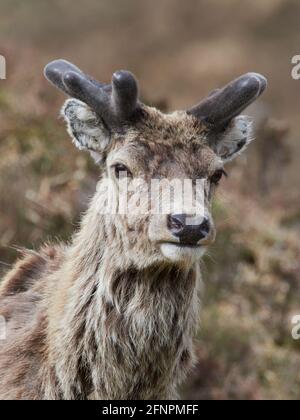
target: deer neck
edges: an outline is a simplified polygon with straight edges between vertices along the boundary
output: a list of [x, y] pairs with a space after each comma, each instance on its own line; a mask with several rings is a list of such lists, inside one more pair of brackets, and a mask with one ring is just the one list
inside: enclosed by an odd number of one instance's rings
[[192, 267], [181, 269], [171, 266], [159, 267], [153, 266], [140, 270], [129, 264], [113, 246], [107, 245], [106, 236], [105, 221], [95, 217], [94, 213], [87, 213], [82, 223], [82, 229], [75, 237], [61, 272], [61, 281], [52, 300], [50, 322], [51, 355], [62, 393], [64, 398], [86, 398], [89, 393], [94, 392], [99, 399], [145, 399], [168, 398], [174, 395], [173, 385], [178, 381], [193, 357], [192, 350], [192, 339], [197, 320], [199, 307], [198, 294], [200, 279], [198, 267]]

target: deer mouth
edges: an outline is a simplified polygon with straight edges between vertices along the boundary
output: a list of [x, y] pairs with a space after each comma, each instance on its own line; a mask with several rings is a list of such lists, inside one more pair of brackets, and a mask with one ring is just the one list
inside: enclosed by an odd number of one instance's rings
[[163, 256], [168, 260], [170, 260], [176, 263], [179, 262], [184, 262], [184, 261], [192, 263], [197, 261], [201, 259], [201, 258], [205, 253], [207, 247], [202, 244], [178, 243], [180, 242], [165, 241], [160, 243], [160, 250]]
[[177, 242], [167, 241], [165, 242], [161, 242], [160, 245], [169, 245], [174, 246], [178, 248], [192, 248], [194, 249], [201, 248], [204, 246], [201, 244], [183, 243]]

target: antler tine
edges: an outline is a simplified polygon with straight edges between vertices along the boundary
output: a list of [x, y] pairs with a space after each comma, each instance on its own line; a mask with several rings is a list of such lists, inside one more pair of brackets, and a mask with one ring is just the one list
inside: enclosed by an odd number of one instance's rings
[[223, 88], [211, 93], [211, 94], [197, 105], [187, 111], [190, 114], [210, 125], [219, 127], [228, 124], [230, 120], [239, 114], [263, 93], [267, 85], [267, 81], [265, 77], [257, 73], [247, 73], [231, 82]]
[[62, 75], [66, 73], [68, 71], [73, 71], [77, 73], [81, 73], [81, 70], [74, 65], [64, 60], [55, 60], [48, 64], [47, 65], [44, 70], [44, 74], [48, 81], [56, 87], [58, 88], [68, 95], [70, 95], [70, 93], [66, 86], [64, 84], [62, 79]]
[[112, 124], [116, 125], [122, 121], [129, 119], [136, 109], [138, 104], [138, 85], [136, 79], [130, 72], [124, 71], [117, 71], [113, 76], [111, 85], [101, 83], [86, 75], [78, 68], [72, 64], [64, 60], [55, 60], [47, 65], [44, 72], [47, 79], [58, 88], [68, 95], [84, 102], [88, 105], [105, 120]]
[[69, 95], [78, 99], [85, 103], [102, 116], [105, 116], [107, 112], [108, 114], [110, 95], [103, 89], [103, 85], [98, 85], [94, 83], [88, 78], [83, 74], [78, 73], [73, 71], [70, 71], [65, 73], [62, 77], [63, 83], [67, 88]]
[[128, 119], [134, 112], [137, 107], [138, 99], [138, 84], [133, 74], [125, 70], [121, 70], [114, 73], [112, 79], [112, 103], [116, 114], [121, 116], [124, 119]]

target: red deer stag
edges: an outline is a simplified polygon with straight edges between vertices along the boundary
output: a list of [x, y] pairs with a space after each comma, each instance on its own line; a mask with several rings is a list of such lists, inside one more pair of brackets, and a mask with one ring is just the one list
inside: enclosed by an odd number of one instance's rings
[[[212, 93], [197, 105], [187, 110], [164, 114], [139, 102], [137, 81], [129, 71], [114, 72], [111, 84], [103, 84], [86, 75], [75, 66], [63, 60], [58, 60], [46, 65], [45, 74], [50, 82], [71, 97], [64, 105], [62, 112], [74, 143], [79, 149], [88, 150], [99, 165], [101, 174], [96, 192], [70, 245], [44, 246], [39, 253], [27, 251], [3, 280], [0, 291], [0, 314], [6, 321], [6, 339], [0, 341], [0, 399], [177, 399], [177, 386], [183, 380], [194, 361], [193, 338], [198, 324], [200, 275], [199, 260], [216, 235], [210, 211], [210, 205], [214, 191], [224, 172], [224, 164], [243, 151], [251, 140], [251, 124], [248, 117], [238, 115], [263, 92], [266, 86], [266, 78], [256, 73], [248, 73]], [[108, 200], [119, 196], [121, 185], [126, 179], [128, 189], [143, 202], [147, 195], [144, 188], [134, 187], [136, 179], [142, 180], [147, 187], [152, 180], [192, 180], [192, 188], [200, 188], [203, 199], [177, 212], [111, 212], [103, 211]], [[102, 188], [109, 181], [110, 188]], [[177, 201], [173, 193], [171, 201]]]

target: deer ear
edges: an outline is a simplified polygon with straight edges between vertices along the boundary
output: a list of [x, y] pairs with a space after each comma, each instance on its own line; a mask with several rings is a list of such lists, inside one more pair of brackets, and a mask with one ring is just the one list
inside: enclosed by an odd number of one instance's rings
[[216, 153], [225, 162], [229, 161], [233, 159], [240, 154], [246, 149], [248, 145], [253, 139], [252, 121], [250, 117], [241, 115], [233, 119], [230, 124], [220, 138], [219, 135], [215, 142], [212, 142], [212, 146]]
[[81, 150], [88, 150], [97, 163], [101, 163], [104, 158], [105, 152], [110, 141], [110, 135], [109, 131], [104, 124], [102, 119], [87, 105], [79, 100], [75, 99], [68, 99], [65, 103], [61, 111], [61, 114], [67, 124], [67, 130], [71, 137], [75, 146]]

